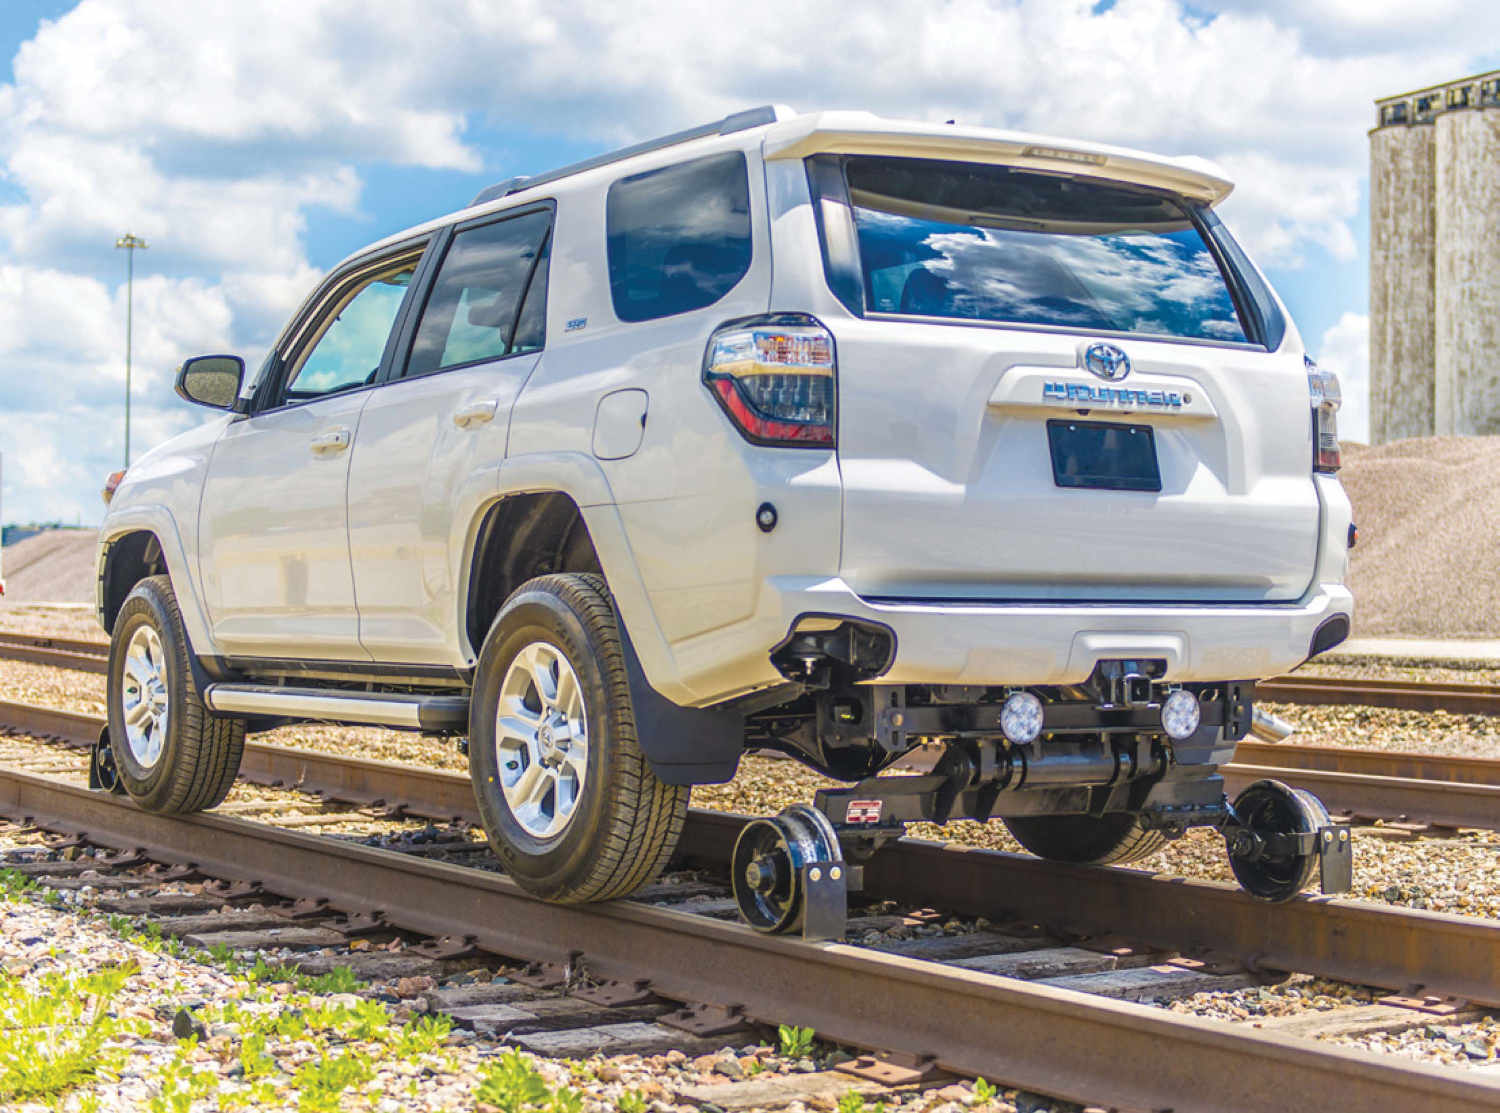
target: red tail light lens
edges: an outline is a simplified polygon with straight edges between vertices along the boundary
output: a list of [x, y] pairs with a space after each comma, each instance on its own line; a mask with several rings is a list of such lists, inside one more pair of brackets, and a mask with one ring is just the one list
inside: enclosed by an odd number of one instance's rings
[[710, 337], [705, 355], [703, 379], [731, 421], [746, 438], [755, 444], [800, 447], [832, 447], [835, 443], [836, 365], [833, 336], [810, 316], [786, 314], [733, 322], [721, 327]]
[[1336, 373], [1320, 370], [1312, 359], [1304, 357], [1308, 377], [1314, 446], [1313, 471], [1323, 473], [1336, 473], [1341, 466], [1341, 449], [1338, 436], [1337, 415], [1342, 399], [1341, 386]]

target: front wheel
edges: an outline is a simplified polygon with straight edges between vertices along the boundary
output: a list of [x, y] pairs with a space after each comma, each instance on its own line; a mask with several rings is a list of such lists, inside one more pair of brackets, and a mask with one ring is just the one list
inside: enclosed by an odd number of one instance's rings
[[675, 848], [685, 820], [690, 788], [663, 784], [652, 771], [638, 742], [617, 618], [601, 577], [589, 574], [554, 574], [527, 581], [512, 595], [496, 617], [481, 652], [471, 706], [470, 769], [478, 807], [491, 846], [514, 881], [539, 898], [561, 902], [595, 901], [623, 897], [656, 877]]
[[1143, 827], [1137, 816], [1127, 813], [1111, 813], [1103, 816], [1075, 815], [1047, 815], [1006, 818], [1004, 822], [1009, 831], [1026, 850], [1048, 860], [1078, 864], [1123, 864], [1138, 861], [1158, 851], [1168, 841], [1163, 833]]
[[172, 814], [190, 813], [213, 807], [224, 799], [237, 777], [245, 731], [244, 719], [214, 717], [203, 703], [191, 670], [190, 649], [170, 578], [160, 574], [139, 581], [128, 596], [113, 625], [109, 661], [107, 701], [110, 745], [120, 783], [137, 804], [149, 811]]

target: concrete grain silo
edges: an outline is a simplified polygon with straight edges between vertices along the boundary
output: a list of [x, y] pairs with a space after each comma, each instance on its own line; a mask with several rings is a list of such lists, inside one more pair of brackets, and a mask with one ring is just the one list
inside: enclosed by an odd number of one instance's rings
[[1436, 254], [1436, 388], [1437, 430], [1463, 434], [1500, 434], [1500, 106], [1445, 111], [1435, 120]]
[[1433, 129], [1427, 126], [1386, 125], [1371, 132], [1371, 240], [1370, 304], [1371, 308], [1370, 429], [1373, 444], [1434, 433], [1435, 235]]
[[1500, 71], [1377, 101], [1378, 125], [1371, 133], [1371, 440], [1376, 443], [1414, 436], [1457, 433], [1500, 433], [1500, 230]]

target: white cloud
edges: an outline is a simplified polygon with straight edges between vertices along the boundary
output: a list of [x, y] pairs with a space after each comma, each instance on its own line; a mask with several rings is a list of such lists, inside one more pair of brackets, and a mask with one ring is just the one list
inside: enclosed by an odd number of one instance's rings
[[[574, 0], [83, 0], [21, 47], [0, 103], [0, 425], [4, 448], [42, 461], [29, 474], [56, 473], [63, 495], [7, 485], [9, 515], [44, 515], [57, 497], [96, 513], [93, 490], [118, 453], [115, 399], [122, 389], [122, 260], [103, 245], [128, 228], [152, 242], [143, 271], [165, 277], [137, 283], [138, 442], [193, 419], [169, 394], [169, 369], [191, 350], [238, 350], [253, 358], [316, 279], [306, 246], [309, 225], [325, 213], [358, 214], [364, 175], [381, 166], [475, 170], [485, 163], [476, 125], [606, 144], [628, 142], [766, 101], [1026, 128], [1219, 159], [1239, 181], [1225, 215], [1261, 262], [1292, 267], [1317, 256], [1349, 259], [1374, 97], [1465, 72], [1500, 29], [1500, 8], [1486, 0], [1440, 0], [1417, 6], [1386, 0], [1218, 0], [1219, 16], [1192, 15], [1180, 0], [1122, 0], [1100, 15], [1091, 0], [896, 0], [861, 6], [767, 0], [752, 10], [698, 0], [655, 0], [629, 5]], [[36, 400], [46, 386], [62, 393], [50, 409]], [[433, 215], [464, 198], [433, 198]], [[515, 168], [489, 164], [497, 179]]]
[[1343, 401], [1338, 420], [1341, 439], [1369, 444], [1369, 318], [1365, 315], [1346, 311], [1324, 334], [1320, 342], [1311, 352], [1321, 368], [1338, 373], [1343, 393]]

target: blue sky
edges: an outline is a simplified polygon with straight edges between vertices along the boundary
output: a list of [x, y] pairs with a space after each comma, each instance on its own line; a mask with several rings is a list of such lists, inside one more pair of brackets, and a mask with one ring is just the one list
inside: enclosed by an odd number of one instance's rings
[[1471, 45], [1500, 42], [1500, 5], [1463, 0], [1233, 0], [1187, 5], [1175, 0], [891, 0], [877, 7], [766, 0], [760, 7], [668, 0], [622, 6], [590, 0], [424, 0], [5, 0], [0, 18], [0, 449], [5, 455], [4, 519], [99, 519], [98, 484], [121, 458], [125, 260], [112, 241], [128, 228], [152, 242], [137, 259], [134, 454], [203, 418], [170, 395], [171, 372], [186, 354], [229, 349], [255, 359], [321, 272], [364, 243], [464, 204], [481, 186], [514, 173], [530, 173], [757, 103], [869, 109], [885, 114], [1011, 127], [1216, 159], [1239, 186], [1222, 212], [1289, 302], [1309, 349], [1348, 382], [1347, 432], [1363, 432], [1367, 339], [1367, 132], [1374, 98], [1500, 65], [1500, 53]]

